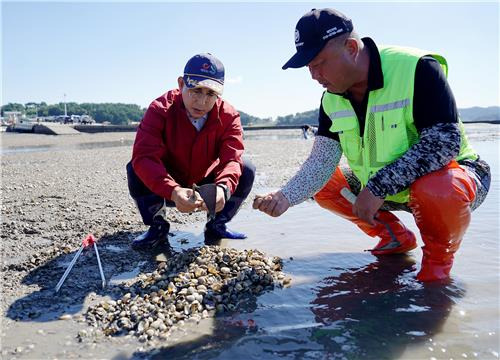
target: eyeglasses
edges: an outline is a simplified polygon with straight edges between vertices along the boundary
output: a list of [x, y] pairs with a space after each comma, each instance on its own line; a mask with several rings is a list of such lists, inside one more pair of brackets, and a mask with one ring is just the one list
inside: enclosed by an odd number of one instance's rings
[[205, 94], [203, 93], [202, 89], [198, 88], [193, 88], [195, 89], [188, 89], [188, 95], [194, 99], [195, 100], [199, 102], [205, 103], [206, 102], [213, 102], [217, 100], [218, 96], [215, 92], [211, 91]]

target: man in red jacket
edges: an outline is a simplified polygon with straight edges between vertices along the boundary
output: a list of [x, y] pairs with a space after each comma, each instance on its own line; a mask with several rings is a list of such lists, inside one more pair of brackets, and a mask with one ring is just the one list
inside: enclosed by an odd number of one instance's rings
[[200, 210], [206, 210], [206, 206], [200, 197], [193, 193], [193, 184], [201, 185], [211, 183], [216, 183], [216, 217], [207, 222], [205, 229], [205, 239], [211, 241], [223, 238], [242, 239], [247, 237], [243, 234], [231, 231], [225, 225], [232, 219], [251, 190], [255, 174], [255, 167], [248, 159], [242, 159], [244, 148], [239, 113], [229, 104], [221, 99], [224, 81], [224, 68], [222, 63], [210, 53], [194, 55], [187, 63], [184, 70], [184, 75], [178, 78], [179, 89], [172, 90], [153, 101], [147, 110], [139, 126], [133, 149], [132, 160], [127, 166], [128, 183], [130, 194], [136, 202], [145, 225], [150, 225], [149, 231], [135, 238], [131, 246], [135, 249], [149, 249], [166, 242], [170, 226], [166, 219], [166, 207], [176, 207], [180, 212], [188, 213]]

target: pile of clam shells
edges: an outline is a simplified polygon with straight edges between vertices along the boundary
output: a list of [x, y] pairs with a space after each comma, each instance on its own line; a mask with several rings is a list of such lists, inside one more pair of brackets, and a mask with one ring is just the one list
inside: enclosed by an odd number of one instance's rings
[[103, 301], [89, 308], [85, 315], [87, 322], [92, 326], [100, 328], [105, 335], [131, 335], [139, 337], [140, 342], [157, 338], [166, 339], [175, 328], [183, 325], [185, 321], [199, 322], [203, 318], [214, 316], [216, 312], [232, 311], [236, 309], [240, 301], [246, 296], [259, 294], [276, 286], [287, 286], [291, 280], [282, 273], [282, 260], [277, 257], [269, 257], [257, 250], [239, 250], [214, 246], [204, 246], [175, 254], [165, 262], [160, 263], [157, 269], [152, 273], [141, 275], [138, 281], [132, 285], [121, 299]]

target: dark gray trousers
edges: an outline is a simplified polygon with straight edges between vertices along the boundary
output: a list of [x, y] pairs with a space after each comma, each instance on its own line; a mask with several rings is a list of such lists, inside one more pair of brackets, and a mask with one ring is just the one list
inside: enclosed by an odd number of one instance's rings
[[[144, 184], [134, 172], [131, 162], [126, 165], [127, 172], [128, 186], [131, 197], [135, 200], [143, 221], [145, 225], [151, 225], [153, 221], [153, 217], [159, 210], [165, 206], [170, 207], [175, 207], [175, 203], [169, 199], [165, 199], [155, 194], [150, 190]], [[255, 176], [256, 168], [250, 160], [243, 158], [243, 167], [239, 182], [235, 191], [225, 205], [222, 211], [216, 214], [215, 223], [227, 223], [235, 216], [241, 205], [251, 191]], [[214, 174], [210, 174], [196, 185], [201, 185], [214, 182]]]

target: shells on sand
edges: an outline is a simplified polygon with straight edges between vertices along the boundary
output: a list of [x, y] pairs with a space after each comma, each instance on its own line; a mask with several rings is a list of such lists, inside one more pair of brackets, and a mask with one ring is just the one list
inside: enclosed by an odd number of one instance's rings
[[137, 336], [141, 342], [155, 338], [166, 339], [175, 326], [182, 326], [186, 321], [197, 323], [203, 318], [214, 316], [215, 312], [234, 311], [244, 296], [260, 294], [264, 290], [290, 283], [290, 278], [282, 274], [282, 260], [277, 257], [269, 257], [257, 250], [241, 250], [204, 246], [175, 254], [165, 263], [161, 263], [153, 273], [141, 275], [138, 281], [132, 285], [120, 299], [103, 301], [89, 308], [85, 315], [87, 321], [91, 326], [100, 328], [105, 335], [126, 334]]

